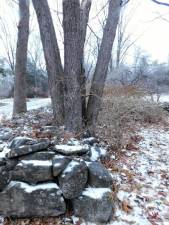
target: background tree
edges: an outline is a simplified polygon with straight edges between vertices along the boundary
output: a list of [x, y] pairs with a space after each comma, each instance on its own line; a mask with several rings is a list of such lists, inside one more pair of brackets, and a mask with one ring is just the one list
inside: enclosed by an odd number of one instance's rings
[[14, 93], [14, 100], [13, 115], [17, 114], [18, 113], [25, 112], [27, 111], [26, 102], [26, 75], [27, 55], [28, 40], [29, 34], [29, 0], [20, 0], [19, 3], [19, 12], [20, 16], [18, 28], [18, 36], [16, 54], [15, 73]]
[[49, 86], [51, 98], [54, 117], [54, 119], [55, 123], [59, 125], [63, 124], [64, 116], [64, 104], [63, 83], [63, 71], [60, 54], [58, 45], [55, 32], [51, 15], [49, 7], [47, 0], [33, 0], [34, 9], [35, 9], [38, 21], [41, 38], [46, 63], [46, 67], [48, 75], [49, 81]]
[[111, 58], [111, 53], [116, 33], [117, 26], [118, 24], [121, 6], [122, 1], [118, 0], [110, 0], [109, 2], [109, 6], [108, 15], [106, 23], [103, 34], [103, 36], [99, 52], [96, 66], [92, 81], [92, 82], [89, 99], [88, 101], [87, 112], [87, 117], [88, 125], [94, 125], [97, 119], [98, 114], [100, 109], [102, 94], [103, 96], [103, 91], [107, 75], [109, 63]]

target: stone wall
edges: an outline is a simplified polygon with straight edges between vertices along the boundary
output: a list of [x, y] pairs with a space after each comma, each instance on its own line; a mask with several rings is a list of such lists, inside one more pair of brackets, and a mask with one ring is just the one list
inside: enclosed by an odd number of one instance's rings
[[8, 148], [4, 149], [0, 154], [0, 215], [6, 217], [26, 218], [33, 217], [53, 217], [65, 214], [67, 210], [73, 210], [74, 215], [82, 218], [87, 221], [103, 223], [107, 222], [112, 216], [113, 207], [112, 192], [111, 188], [112, 184], [112, 178], [110, 174], [100, 162], [100, 158], [105, 156], [106, 151], [99, 144], [95, 138], [89, 138], [81, 140], [82, 141], [71, 139], [67, 144], [60, 144], [52, 143], [46, 139], [33, 139], [26, 137], [17, 137], [13, 139]]

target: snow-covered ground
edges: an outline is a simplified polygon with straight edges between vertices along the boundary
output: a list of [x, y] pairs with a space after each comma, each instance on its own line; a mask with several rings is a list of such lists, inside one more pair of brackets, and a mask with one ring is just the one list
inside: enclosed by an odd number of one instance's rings
[[165, 103], [163, 102], [168, 103], [169, 103], [169, 94], [161, 94], [159, 95], [155, 94], [151, 96], [146, 96], [146, 99], [151, 100], [154, 102]]
[[114, 178], [117, 179], [119, 187], [117, 195], [118, 204], [116, 204], [115, 217], [115, 221], [110, 224], [113, 225], [125, 225], [129, 224], [146, 225], [169, 225], [169, 129], [155, 128], [148, 128], [140, 130], [139, 136], [142, 137], [142, 141], [130, 150], [124, 150], [124, 155], [114, 164], [118, 167], [118, 171], [113, 173]]
[[[0, 102], [0, 119], [4, 117], [8, 119], [10, 119], [12, 115], [13, 105], [13, 99], [11, 98], [9, 99], [1, 99]], [[37, 109], [41, 107], [43, 107], [49, 105], [51, 101], [50, 98], [32, 98], [27, 101], [27, 109], [30, 110]], [[2, 103], [2, 107], [1, 105]]]

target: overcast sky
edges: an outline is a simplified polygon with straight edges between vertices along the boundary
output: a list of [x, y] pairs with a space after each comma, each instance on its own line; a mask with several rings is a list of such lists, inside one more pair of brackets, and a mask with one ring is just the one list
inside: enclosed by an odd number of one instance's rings
[[[130, 0], [131, 2], [128, 7], [127, 13], [131, 15], [132, 18], [129, 23], [128, 32], [132, 34], [132, 38], [134, 39], [140, 36], [136, 43], [137, 47], [138, 46], [149, 54], [153, 60], [157, 60], [160, 62], [168, 62], [169, 50], [169, 22], [163, 19], [154, 19], [160, 16], [158, 15], [163, 15], [164, 18], [169, 20], [169, 7], [157, 5], [150, 0]], [[16, 25], [16, 16], [17, 14], [16, 9], [9, 8], [9, 4], [10, 0], [0, 0], [0, 14], [1, 18], [8, 22], [8, 28], [10, 35], [14, 34], [16, 30], [15, 23]], [[93, 0], [93, 2], [97, 2], [97, 7], [93, 4], [92, 12], [90, 18], [92, 19], [99, 9], [99, 6], [107, 0]], [[51, 8], [56, 8], [57, 3], [61, 5], [62, 0], [49, 0]], [[98, 32], [98, 27], [94, 25], [96, 21], [91, 21], [92, 27]], [[130, 58], [133, 52], [134, 51], [129, 51]], [[2, 46], [2, 43], [0, 43], [0, 46]], [[57, 33], [58, 37], [60, 35]], [[61, 37], [60, 40], [61, 42]]]

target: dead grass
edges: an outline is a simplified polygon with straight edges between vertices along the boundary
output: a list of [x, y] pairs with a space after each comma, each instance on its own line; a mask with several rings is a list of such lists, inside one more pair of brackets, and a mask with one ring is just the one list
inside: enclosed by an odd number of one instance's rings
[[129, 86], [124, 88], [120, 87], [115, 90], [110, 90], [110, 88], [106, 88], [102, 105], [102, 109], [99, 115], [98, 122], [96, 128], [96, 132], [98, 136], [109, 144], [114, 150], [123, 149], [131, 135], [133, 135], [139, 126], [144, 124], [157, 124], [166, 120], [166, 114], [162, 108], [157, 104], [153, 102], [143, 99], [144, 93], [141, 92], [139, 95], [139, 91], [134, 87]]

